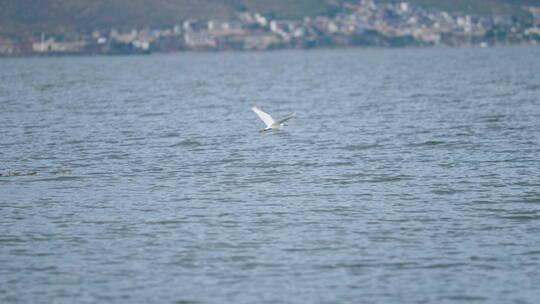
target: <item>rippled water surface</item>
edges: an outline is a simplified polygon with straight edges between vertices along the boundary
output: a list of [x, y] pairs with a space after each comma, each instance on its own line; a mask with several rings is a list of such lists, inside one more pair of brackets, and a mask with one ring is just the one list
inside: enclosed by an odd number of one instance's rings
[[[0, 285], [0, 303], [540, 303], [540, 48], [288, 51], [252, 53], [186, 54], [128, 57], [24, 58], [0, 60]], [[250, 109], [255, 104], [276, 117], [298, 112], [283, 131], [256, 133], [264, 125]]]

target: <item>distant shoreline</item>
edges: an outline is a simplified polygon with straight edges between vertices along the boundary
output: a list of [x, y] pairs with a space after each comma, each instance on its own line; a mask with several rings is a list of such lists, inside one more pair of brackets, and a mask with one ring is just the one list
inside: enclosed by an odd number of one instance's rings
[[191, 52], [266, 51], [288, 49], [353, 48], [462, 47], [489, 47], [503, 45], [540, 45], [540, 7], [522, 7], [523, 12], [528, 18], [516, 18], [509, 15], [479, 15], [470, 13], [437, 10], [405, 2], [387, 3], [366, 0], [358, 3], [344, 2], [334, 14], [307, 16], [297, 19], [284, 19], [271, 14], [265, 14], [254, 11], [239, 11], [229, 19], [210, 18], [206, 19], [189, 18], [156, 28], [145, 26], [112, 26], [104, 28], [86, 28], [70, 34], [43, 30], [20, 36], [13, 34], [0, 33], [0, 56], [38, 56], [144, 55], [152, 53]]
[[129, 56], [129, 57], [161, 55], [192, 54], [231, 54], [235, 53], [239, 54], [244, 53], [271, 53], [285, 51], [306, 51], [329, 50], [399, 50], [422, 49], [487, 49], [494, 48], [517, 47], [540, 47], [540, 44], [528, 43], [518, 43], [516, 44], [504, 44], [492, 45], [484, 47], [477, 45], [463, 45], [455, 46], [441, 45], [421, 46], [415, 45], [395, 47], [377, 46], [327, 46], [312, 48], [281, 48], [261, 50], [189, 50], [169, 52], [127, 53], [86, 53], [82, 52], [66, 53], [54, 53], [54, 52], [42, 54], [38, 53], [7, 55], [0, 55], [0, 59], [15, 58], [48, 58], [71, 57], [120, 57]]

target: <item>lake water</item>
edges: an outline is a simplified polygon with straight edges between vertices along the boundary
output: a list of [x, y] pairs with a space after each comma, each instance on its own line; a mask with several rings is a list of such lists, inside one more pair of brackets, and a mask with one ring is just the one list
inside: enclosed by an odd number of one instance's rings
[[[540, 303], [540, 47], [513, 47], [480, 49], [367, 49], [186, 54], [119, 57], [6, 58], [0, 60], [0, 283], [0, 303], [496, 303]], [[257, 133], [264, 126], [250, 107], [257, 106], [278, 118], [295, 111], [298, 116], [281, 131]]]

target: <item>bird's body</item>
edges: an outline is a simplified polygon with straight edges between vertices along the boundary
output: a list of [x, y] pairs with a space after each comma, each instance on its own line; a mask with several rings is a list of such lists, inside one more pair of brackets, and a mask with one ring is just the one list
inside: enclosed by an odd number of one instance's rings
[[258, 116], [266, 125], [266, 128], [260, 129], [259, 132], [263, 132], [275, 129], [282, 129], [284, 125], [284, 122], [296, 116], [296, 113], [293, 113], [283, 118], [278, 120], [274, 120], [269, 114], [264, 112], [256, 107], [252, 107], [252, 109]]

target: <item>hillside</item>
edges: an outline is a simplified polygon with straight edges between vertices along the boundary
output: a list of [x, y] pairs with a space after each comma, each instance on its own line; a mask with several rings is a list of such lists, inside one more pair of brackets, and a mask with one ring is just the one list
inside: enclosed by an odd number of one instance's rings
[[218, 18], [225, 19], [233, 17], [235, 12], [245, 10], [270, 14], [283, 18], [299, 18], [306, 16], [323, 14], [327, 13], [329, 7], [324, 0], [298, 0], [294, 1], [282, 0], [267, 1], [263, 0], [95, 0], [91, 1], [83, 0], [39, 0], [2, 0], [0, 4], [0, 33], [19, 34], [23, 35], [34, 34], [44, 31], [61, 33], [84, 32], [99, 28], [122, 27], [157, 27], [168, 26], [189, 18]]
[[[519, 16], [523, 16], [523, 11], [519, 8], [522, 6], [540, 6], [540, 0], [454, 0], [450, 1], [432, 0], [409, 0], [408, 2], [416, 4], [421, 6], [433, 8], [439, 10], [451, 12], [465, 12], [470, 14], [487, 15]], [[396, 0], [395, 2], [402, 2]]]
[[[293, 19], [307, 16], [332, 14], [340, 9], [338, 5], [344, 0], [232, 0], [76, 0], [1, 0], [0, 5], [0, 36], [17, 37], [23, 37], [34, 36], [41, 32], [54, 33], [61, 35], [75, 35], [79, 33], [87, 33], [95, 29], [107, 29], [113, 27], [160, 27], [169, 26], [189, 18], [198, 18], [202, 19], [215, 18], [225, 19], [233, 17], [236, 11], [247, 11], [258, 12], [274, 16], [278, 18]], [[489, 14], [519, 16], [524, 16], [523, 11], [519, 9], [519, 5], [533, 5], [540, 6], [540, 0], [454, 0], [450, 1], [430, 0], [409, 0], [408, 2], [446, 11], [461, 11], [476, 14]]]

